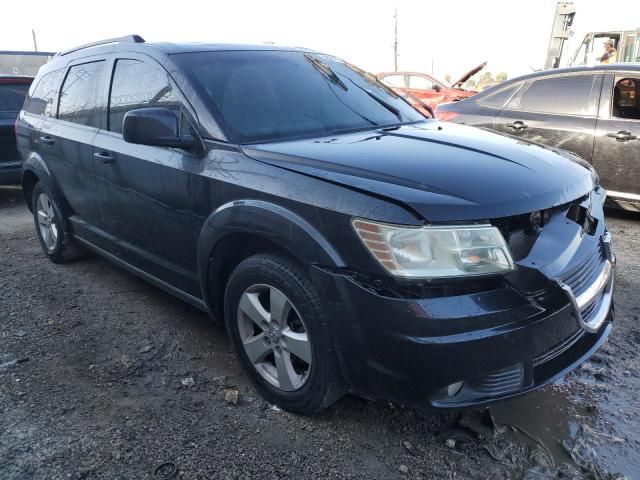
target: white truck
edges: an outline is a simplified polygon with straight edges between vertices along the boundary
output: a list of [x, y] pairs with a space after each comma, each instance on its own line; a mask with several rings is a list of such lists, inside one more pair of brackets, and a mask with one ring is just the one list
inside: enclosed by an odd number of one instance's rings
[[[585, 19], [580, 25], [579, 35], [575, 35], [574, 20], [576, 13], [576, 8], [573, 2], [558, 2], [556, 7], [547, 54], [545, 69], [556, 68], [562, 66], [583, 65], [592, 66], [598, 63], [605, 52], [605, 42], [611, 41], [617, 51], [616, 62], [640, 62], [640, 27], [636, 25], [621, 25], [630, 20], [634, 22], [638, 20], [632, 15], [628, 18], [624, 18], [623, 10], [607, 10], [586, 12]], [[565, 58], [564, 52], [571, 47], [576, 48], [575, 53], [569, 58]], [[617, 25], [613, 29], [601, 29], [602, 24], [614, 25], [614, 21]], [[581, 37], [582, 41], [576, 46], [576, 41]]]

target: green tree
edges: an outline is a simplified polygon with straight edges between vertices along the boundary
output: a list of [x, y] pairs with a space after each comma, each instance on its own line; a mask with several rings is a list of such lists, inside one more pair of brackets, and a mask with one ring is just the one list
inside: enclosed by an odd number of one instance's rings
[[480, 83], [485, 83], [494, 81], [493, 77], [491, 72], [482, 72], [480, 76]]

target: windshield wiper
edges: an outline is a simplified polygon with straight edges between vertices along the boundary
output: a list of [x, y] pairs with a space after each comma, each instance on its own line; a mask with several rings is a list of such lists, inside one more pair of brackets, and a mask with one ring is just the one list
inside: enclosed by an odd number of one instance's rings
[[399, 109], [398, 109], [379, 97], [371, 91], [363, 88], [363, 89], [369, 96], [396, 116], [398, 120], [402, 122], [402, 117]]
[[363, 91], [374, 100], [396, 116], [401, 123], [403, 121], [402, 116], [399, 109], [398, 109], [378, 96], [369, 89], [365, 88], [357, 84], [352, 78], [346, 77], [355, 86]]
[[322, 74], [334, 83], [339, 86], [344, 90], [347, 91], [348, 89], [346, 85], [332, 69], [327, 65], [323, 63], [318, 59], [308, 54], [304, 54], [304, 57]]

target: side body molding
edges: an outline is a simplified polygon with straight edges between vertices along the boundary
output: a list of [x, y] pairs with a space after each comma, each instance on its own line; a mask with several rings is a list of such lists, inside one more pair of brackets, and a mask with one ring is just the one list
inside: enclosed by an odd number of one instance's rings
[[316, 228], [303, 218], [282, 206], [260, 200], [245, 199], [229, 202], [216, 209], [204, 223], [198, 240], [197, 255], [198, 274], [205, 303], [215, 315], [216, 309], [212, 308], [211, 287], [209, 273], [216, 247], [227, 236], [237, 234], [249, 234], [255, 237], [262, 238], [282, 248], [306, 265], [318, 265], [338, 267], [344, 267], [345, 263], [336, 250]]

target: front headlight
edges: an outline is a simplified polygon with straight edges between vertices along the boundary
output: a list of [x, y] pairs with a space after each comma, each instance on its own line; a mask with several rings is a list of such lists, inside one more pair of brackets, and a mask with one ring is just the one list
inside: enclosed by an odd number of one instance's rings
[[364, 244], [383, 267], [393, 275], [410, 278], [437, 278], [460, 277], [501, 273], [513, 270], [513, 260], [503, 237], [496, 227], [488, 225], [408, 227], [383, 224], [354, 218], [353, 227]]

